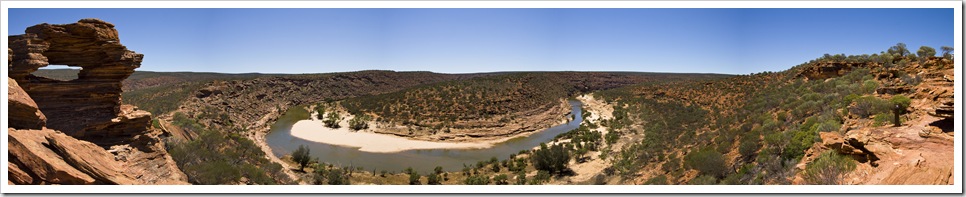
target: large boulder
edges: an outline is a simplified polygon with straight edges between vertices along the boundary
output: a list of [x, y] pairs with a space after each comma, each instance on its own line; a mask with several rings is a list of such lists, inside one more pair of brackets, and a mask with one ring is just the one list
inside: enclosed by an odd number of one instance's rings
[[18, 84], [15, 80], [8, 78], [8, 119], [9, 127], [20, 129], [41, 129], [45, 126], [47, 118], [38, 108], [36, 103], [34, 101]]

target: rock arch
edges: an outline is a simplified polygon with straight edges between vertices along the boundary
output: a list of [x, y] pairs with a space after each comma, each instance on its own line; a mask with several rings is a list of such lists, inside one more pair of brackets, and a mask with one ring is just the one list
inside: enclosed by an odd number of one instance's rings
[[[68, 24], [39, 24], [26, 29], [25, 34], [9, 36], [8, 41], [12, 51], [12, 64], [8, 66], [9, 76], [17, 82], [34, 101], [47, 118], [46, 127], [62, 131], [71, 136], [97, 143], [99, 141], [110, 144], [104, 140], [116, 137], [129, 137], [143, 132], [150, 123], [150, 113], [138, 110], [133, 106], [121, 104], [122, 81], [128, 77], [140, 66], [143, 56], [130, 50], [120, 44], [118, 33], [113, 24], [96, 19], [82, 19], [76, 23]], [[77, 79], [69, 81], [54, 80], [30, 74], [41, 68], [53, 64], [81, 68]]]

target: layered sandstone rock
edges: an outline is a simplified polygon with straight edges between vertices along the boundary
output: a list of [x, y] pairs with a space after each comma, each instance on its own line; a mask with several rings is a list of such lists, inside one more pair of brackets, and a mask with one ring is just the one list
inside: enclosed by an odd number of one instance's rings
[[821, 62], [804, 68], [798, 75], [798, 77], [804, 77], [810, 80], [824, 79], [841, 76], [847, 73], [856, 67], [865, 66], [864, 64], [843, 62]]
[[[160, 139], [161, 131], [149, 128], [152, 115], [133, 106], [120, 104], [121, 82], [139, 66], [142, 56], [128, 50], [118, 42], [117, 32], [111, 24], [95, 19], [85, 19], [73, 24], [59, 25], [41, 24], [28, 28], [25, 35], [10, 36], [8, 94], [10, 120], [9, 135], [8, 183], [13, 184], [187, 184], [185, 176], [167, 153]], [[62, 81], [33, 76], [29, 73], [49, 64], [60, 64], [82, 68], [78, 80]]]
[[37, 105], [30, 97], [27, 93], [23, 91], [15, 80], [8, 78], [8, 119], [9, 127], [20, 129], [40, 129], [44, 127], [46, 123], [46, 116], [38, 109]]
[[119, 167], [114, 160], [112, 155], [95, 144], [75, 139], [62, 133], [50, 129], [36, 130], [19, 130], [8, 128], [10, 163], [15, 165], [10, 166], [10, 180], [17, 184], [131, 184], [135, 182], [118, 171]]
[[[144, 131], [149, 124], [150, 116], [147, 112], [126, 112], [121, 110], [121, 81], [128, 77], [140, 65], [143, 55], [129, 50], [119, 42], [117, 31], [112, 24], [96, 19], [83, 19], [77, 23], [60, 25], [42, 24], [27, 28], [26, 34], [8, 37], [12, 51], [12, 64], [9, 68], [10, 77], [17, 81], [24, 90], [33, 98], [40, 110], [47, 114], [47, 128], [63, 131], [72, 136], [85, 140], [118, 137], [128, 138], [137, 135], [137, 131]], [[64, 65], [82, 68], [76, 80], [62, 81], [35, 76], [29, 74], [49, 64]], [[117, 123], [124, 123], [123, 128], [114, 129], [110, 127], [118, 127]]]

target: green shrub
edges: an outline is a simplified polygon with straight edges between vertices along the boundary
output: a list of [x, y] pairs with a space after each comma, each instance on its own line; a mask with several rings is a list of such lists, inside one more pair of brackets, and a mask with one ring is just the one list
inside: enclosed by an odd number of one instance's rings
[[666, 176], [664, 175], [661, 175], [657, 176], [647, 180], [644, 184], [647, 185], [665, 185], [669, 184], [669, 183]]
[[414, 170], [410, 167], [405, 170], [406, 174], [410, 175], [409, 176], [409, 184], [412, 185], [421, 185], [420, 179], [421, 177], [418, 172]]
[[329, 172], [326, 178], [328, 179], [328, 184], [331, 185], [350, 185], [351, 183], [349, 179], [348, 175], [345, 170], [338, 168], [327, 171]]
[[535, 175], [531, 181], [531, 184], [540, 184], [550, 180], [551, 176], [551, 174], [546, 171], [542, 171], [542, 170], [537, 172], [536, 177]]
[[333, 111], [331, 112], [329, 112], [326, 116], [327, 118], [322, 122], [324, 123], [326, 127], [333, 128], [340, 128], [339, 122], [341, 121], [341, 118], [337, 112]]
[[909, 97], [902, 95], [894, 95], [890, 100], [891, 104], [894, 105], [898, 105], [901, 110], [900, 112], [904, 113], [905, 110], [909, 107], [911, 103], [911, 99]]
[[488, 176], [482, 175], [474, 175], [468, 177], [464, 180], [464, 184], [469, 185], [487, 185], [490, 183], [490, 179]]
[[701, 175], [697, 177], [696, 177], [688, 182], [689, 185], [712, 185], [717, 184], [717, 180], [715, 177], [706, 175]]
[[879, 113], [873, 116], [874, 124], [874, 126], [881, 126], [889, 124], [893, 121], [894, 117], [893, 113], [887, 113], [883, 112], [885, 113]]
[[523, 171], [518, 171], [516, 175], [516, 185], [525, 185], [527, 181], [525, 172]]
[[299, 145], [299, 147], [292, 153], [292, 157], [295, 162], [299, 164], [299, 171], [303, 171], [304, 168], [309, 162], [311, 160], [310, 151], [305, 145]]
[[567, 166], [571, 158], [569, 154], [569, 150], [560, 144], [556, 144], [549, 147], [548, 148], [545, 144], [541, 144], [541, 148], [535, 151], [531, 156], [531, 162], [537, 170], [546, 171], [552, 173], [559, 173], [564, 171], [568, 169]]
[[612, 131], [610, 132], [609, 132], [605, 135], [606, 141], [606, 142], [608, 145], [612, 145], [612, 144], [616, 143], [619, 138], [619, 136], [616, 132]]
[[361, 130], [368, 129], [368, 123], [371, 119], [370, 117], [364, 114], [354, 116], [352, 119], [349, 120], [350, 129], [355, 130]]
[[439, 166], [436, 166], [434, 169], [434, 173], [436, 174], [440, 174], [444, 173], [443, 171], [443, 167]]
[[508, 178], [509, 177], [505, 174], [502, 174], [498, 175], [493, 178], [493, 183], [494, 181], [496, 185], [508, 185], [509, 183], [507, 182]]
[[841, 176], [855, 169], [856, 165], [854, 161], [847, 157], [830, 150], [822, 153], [821, 155], [812, 162], [807, 165], [803, 173], [803, 177], [808, 184], [823, 185], [840, 184]]
[[877, 98], [873, 96], [863, 96], [854, 100], [852, 105], [848, 108], [850, 113], [854, 114], [860, 117], [865, 118], [878, 113], [886, 112], [890, 111], [891, 107], [890, 102]]
[[747, 161], [755, 157], [756, 152], [761, 148], [760, 140], [757, 135], [744, 135], [739, 145], [739, 152], [743, 160]]
[[317, 104], [315, 110], [316, 108], [316, 118], [320, 120], [324, 120], [324, 117], [326, 113], [325, 107], [321, 104]]
[[877, 88], [879, 87], [879, 83], [875, 80], [874, 79], [864, 80], [861, 91], [865, 94], [874, 93]]
[[427, 184], [430, 185], [440, 185], [441, 183], [439, 179], [439, 174], [435, 173], [431, 173], [427, 175]]
[[722, 154], [717, 152], [712, 149], [705, 148], [701, 150], [693, 152], [685, 156], [685, 160], [687, 167], [698, 170], [702, 175], [707, 175], [717, 177], [724, 177], [727, 172], [727, 169], [724, 162], [724, 158]]
[[194, 176], [189, 176], [189, 181], [196, 184], [203, 185], [230, 184], [234, 184], [241, 179], [240, 171], [225, 161], [213, 161], [185, 167], [186, 174], [196, 175]]
[[501, 168], [499, 164], [490, 164], [491, 166], [492, 171], [495, 173], [500, 172]]

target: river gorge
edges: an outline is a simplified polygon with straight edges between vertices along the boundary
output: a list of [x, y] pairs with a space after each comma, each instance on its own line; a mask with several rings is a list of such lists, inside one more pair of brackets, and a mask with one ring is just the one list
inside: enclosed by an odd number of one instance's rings
[[[317, 125], [318, 130], [327, 130], [311, 120], [309, 112], [302, 107], [293, 107], [277, 120], [266, 137], [266, 141], [276, 156], [281, 157], [292, 152], [300, 145], [309, 146], [311, 156], [322, 162], [340, 166], [356, 168], [360, 167], [367, 171], [378, 171], [385, 170], [398, 172], [409, 167], [421, 172], [430, 172], [437, 166], [443, 167], [444, 171], [457, 171], [463, 168], [464, 164], [468, 166], [483, 160], [488, 160], [493, 157], [503, 159], [522, 150], [528, 150], [550, 141], [560, 134], [577, 128], [582, 121], [581, 112], [582, 103], [573, 100], [568, 103], [572, 106], [569, 121], [564, 124], [555, 126], [523, 136], [513, 137], [509, 139], [486, 146], [479, 146], [480, 143], [469, 143], [465, 146], [416, 146], [400, 151], [371, 150], [363, 145], [356, 147], [345, 145], [350, 143], [345, 143], [315, 139], [311, 140], [298, 132], [306, 132], [294, 128]], [[377, 134], [360, 131], [360, 133], [350, 133], [350, 135], [370, 135], [388, 142], [399, 141], [412, 141], [409, 139], [381, 134]], [[422, 143], [430, 143], [456, 145], [464, 143], [447, 143], [418, 141]], [[424, 147], [447, 147], [445, 148], [428, 148]]]

